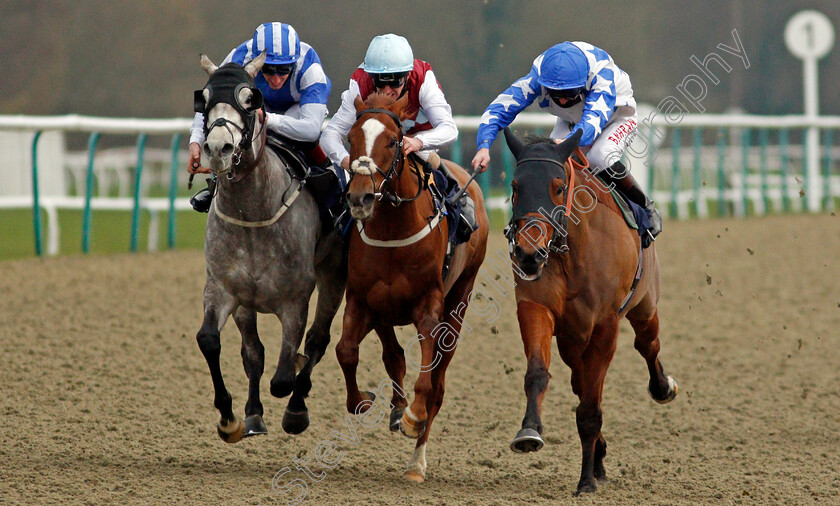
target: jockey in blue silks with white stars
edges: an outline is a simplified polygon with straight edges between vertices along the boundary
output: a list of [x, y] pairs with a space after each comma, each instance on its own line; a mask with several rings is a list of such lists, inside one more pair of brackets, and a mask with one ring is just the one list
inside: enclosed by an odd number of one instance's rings
[[628, 199], [647, 209], [651, 224], [650, 237], [642, 240], [646, 247], [661, 231], [662, 226], [659, 212], [620, 160], [625, 149], [632, 142], [637, 126], [636, 105], [629, 76], [617, 66], [608, 53], [586, 42], [563, 42], [548, 49], [535, 59], [529, 73], [516, 81], [487, 107], [482, 117], [477, 136], [477, 152], [472, 162], [474, 169], [484, 172], [490, 160], [490, 147], [500, 131], [509, 125], [517, 115], [536, 100], [539, 107], [559, 117], [549, 137], [558, 143], [577, 131], [583, 131], [580, 143], [590, 163], [590, 170], [616, 186]]
[[[220, 66], [230, 62], [235, 62], [243, 66], [265, 51], [266, 59], [261, 71], [255, 78], [255, 85], [262, 92], [266, 114], [266, 127], [268, 131], [303, 153], [312, 165], [319, 165], [328, 160], [318, 145], [322, 125], [328, 113], [327, 102], [332, 84], [323, 71], [319, 57], [313, 48], [301, 41], [293, 26], [284, 23], [274, 22], [257, 26], [252, 39], [244, 42], [230, 52]], [[205, 173], [210, 171], [200, 167], [200, 147], [204, 142], [204, 114], [196, 113], [190, 136], [188, 171]], [[213, 194], [208, 190], [201, 190], [191, 201], [195, 209], [207, 213]]]

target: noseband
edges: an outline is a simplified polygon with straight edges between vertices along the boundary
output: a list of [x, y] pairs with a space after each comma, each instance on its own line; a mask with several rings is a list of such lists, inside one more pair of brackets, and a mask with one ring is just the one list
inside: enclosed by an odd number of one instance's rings
[[[374, 194], [377, 200], [386, 200], [396, 207], [405, 202], [410, 202], [419, 198], [423, 190], [422, 179], [418, 171], [418, 193], [413, 197], [405, 199], [400, 197], [394, 193], [389, 192], [384, 188], [391, 182], [394, 177], [399, 177], [405, 164], [406, 160], [403, 150], [403, 137], [402, 126], [400, 118], [390, 110], [375, 108], [363, 110], [357, 113], [356, 118], [357, 122], [363, 115], [380, 113], [388, 115], [395, 123], [397, 127], [399, 140], [396, 146], [397, 150], [390, 166], [387, 172], [383, 172], [371, 159], [370, 161], [364, 160], [370, 170], [370, 164], [383, 177], [383, 181], [379, 186], [378, 191]], [[368, 174], [375, 188], [376, 186], [372, 171], [368, 170]], [[350, 182], [356, 174], [354, 170], [350, 177]], [[361, 157], [358, 161], [363, 161]]]
[[[546, 218], [541, 210], [529, 210], [525, 213], [539, 213], [541, 216], [525, 216], [518, 220], [512, 217], [504, 232], [509, 244], [509, 250], [512, 254], [516, 245], [516, 236], [520, 229], [516, 221], [526, 220], [522, 228], [526, 229], [531, 223], [536, 222], [543, 223], [552, 228], [554, 232], [546, 247], [549, 252], [564, 254], [570, 250], [567, 244], [568, 222], [571, 210], [571, 196], [574, 190], [575, 172], [574, 167], [566, 165], [552, 158], [526, 158], [517, 161], [516, 167], [526, 162], [548, 162], [559, 166], [569, 173], [569, 183], [563, 191], [565, 195], [564, 209], [559, 223], [554, 222], [551, 216]], [[537, 250], [547, 256], [543, 247]]]

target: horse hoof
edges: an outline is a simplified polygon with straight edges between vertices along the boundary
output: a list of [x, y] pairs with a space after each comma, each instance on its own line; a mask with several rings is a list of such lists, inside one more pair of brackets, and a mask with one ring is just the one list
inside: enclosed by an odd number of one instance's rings
[[399, 428], [403, 435], [412, 439], [416, 439], [422, 436], [425, 431], [426, 422], [417, 419], [411, 412], [410, 408], [405, 410], [399, 422]]
[[308, 428], [310, 421], [307, 410], [296, 412], [290, 411], [287, 407], [282, 422], [282, 427], [285, 432], [291, 434], [299, 434], [303, 432]]
[[368, 391], [360, 392], [362, 399], [359, 403], [355, 405], [351, 404], [351, 400], [348, 398], [347, 409], [350, 414], [360, 415], [367, 412], [374, 404], [376, 399], [375, 393]]
[[248, 416], [244, 419], [244, 432], [242, 436], [244, 438], [259, 435], [266, 435], [268, 432], [264, 422], [260, 415], [255, 414]]
[[592, 493], [597, 491], [597, 486], [594, 480], [590, 481], [584, 482], [579, 483], [578, 487], [573, 496], [579, 496], [584, 493]]
[[226, 424], [221, 423], [217, 424], [217, 432], [221, 439], [228, 443], [236, 443], [242, 439], [245, 428], [244, 423], [240, 420], [235, 418], [235, 419]]
[[539, 451], [544, 446], [544, 442], [539, 433], [539, 432], [531, 428], [522, 428], [517, 434], [510, 444], [510, 449], [516, 453], [526, 453]]
[[408, 470], [403, 474], [403, 478], [409, 481], [417, 483], [423, 483], [425, 478], [421, 473], [417, 471], [412, 469], [413, 470]]
[[651, 385], [649, 383], [648, 390], [649, 394], [654, 401], [660, 404], [666, 404], [672, 401], [676, 396], [678, 392], [678, 384], [671, 376], [667, 376], [668, 384], [668, 392], [664, 398], [660, 399], [656, 397], [651, 389]]
[[400, 421], [406, 408], [399, 407], [395, 407], [391, 412], [390, 416], [389, 429], [392, 433], [400, 430]]

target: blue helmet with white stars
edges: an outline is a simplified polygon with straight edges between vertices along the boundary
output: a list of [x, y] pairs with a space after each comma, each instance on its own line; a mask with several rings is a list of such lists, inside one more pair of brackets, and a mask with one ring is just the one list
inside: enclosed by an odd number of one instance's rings
[[589, 69], [589, 64], [582, 50], [569, 42], [563, 42], [552, 47], [545, 51], [540, 65], [538, 81], [540, 85], [546, 88], [556, 90], [564, 90], [584, 88], [588, 79]]

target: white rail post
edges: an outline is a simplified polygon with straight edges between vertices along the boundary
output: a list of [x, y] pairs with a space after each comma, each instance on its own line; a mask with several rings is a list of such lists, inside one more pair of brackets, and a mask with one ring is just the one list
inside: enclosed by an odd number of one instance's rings
[[816, 124], [819, 112], [818, 78], [817, 61], [828, 53], [834, 43], [834, 29], [830, 21], [823, 13], [813, 10], [804, 10], [794, 15], [786, 25], [784, 37], [787, 47], [795, 56], [803, 60], [804, 102], [805, 115], [810, 124], [806, 133], [807, 169], [807, 209], [812, 212], [819, 212], [821, 203], [821, 185], [819, 165], [819, 130]]

